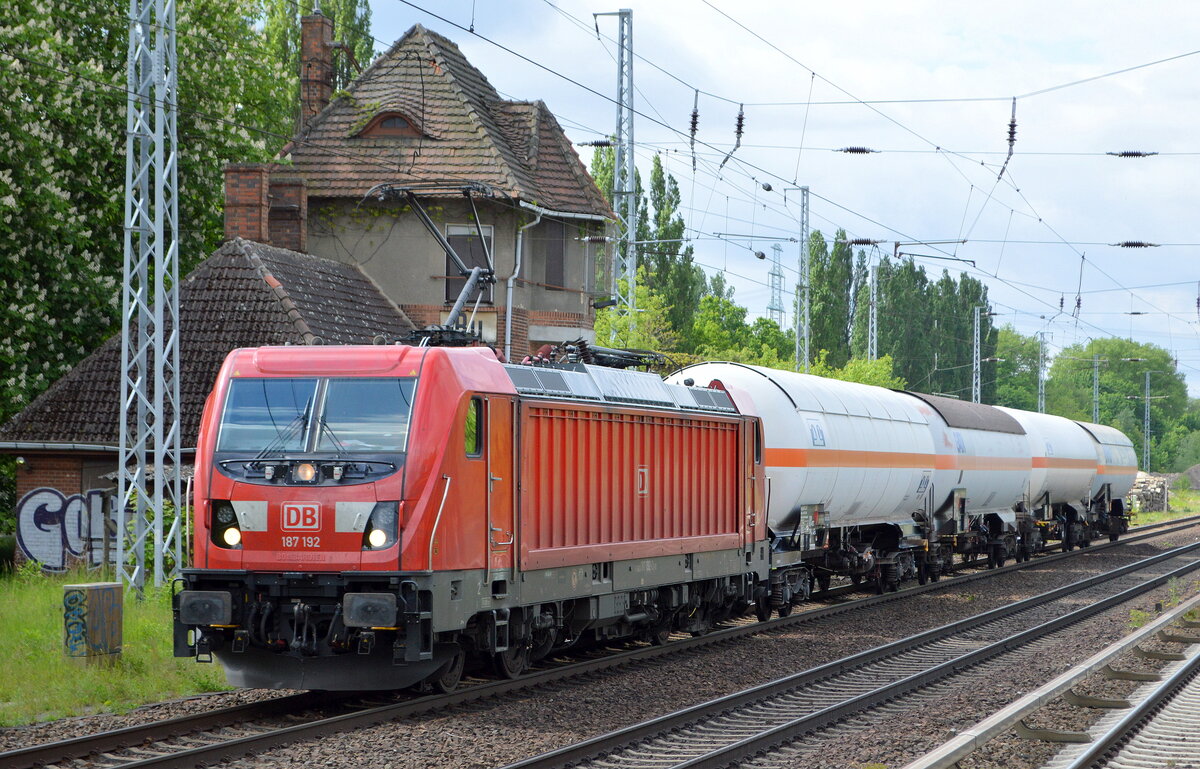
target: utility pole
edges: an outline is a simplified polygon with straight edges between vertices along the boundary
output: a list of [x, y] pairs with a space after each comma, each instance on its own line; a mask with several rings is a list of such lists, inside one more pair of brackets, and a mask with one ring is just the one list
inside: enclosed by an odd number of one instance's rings
[[186, 516], [181, 490], [179, 363], [177, 154], [177, 61], [175, 37], [175, 0], [130, 0], [127, 72], [127, 116], [122, 309], [122, 365], [117, 509], [116, 570], [119, 581], [141, 592], [147, 577], [146, 551], [152, 542], [153, 578], [155, 586], [171, 580], [182, 567], [181, 525]]
[[1095, 352], [1093, 355], [1093, 403], [1092, 420], [1094, 424], [1099, 424], [1099, 368], [1100, 360]]
[[1045, 396], [1046, 362], [1045, 339], [1047, 332], [1043, 331], [1036, 332], [1039, 342], [1038, 373], [1038, 382], [1037, 409], [1039, 413], [1045, 413]]
[[1150, 379], [1151, 371], [1145, 371], [1144, 411], [1143, 436], [1143, 464], [1145, 472], [1149, 473], [1151, 469], [1150, 464], [1150, 442], [1151, 438], [1150, 427]]
[[878, 292], [878, 279], [877, 266], [873, 263], [870, 268], [869, 281], [868, 347], [867, 354], [868, 360], [873, 361], [878, 358], [878, 333], [877, 314], [878, 302], [877, 298]]
[[769, 272], [770, 302], [767, 307], [768, 318], [772, 320], [782, 329], [784, 324], [783, 287], [784, 274], [781, 265], [781, 258], [782, 246], [778, 243], [772, 244], [773, 258], [772, 267]]
[[618, 72], [618, 88], [613, 179], [613, 195], [614, 207], [622, 226], [622, 233], [616, 246], [611, 295], [617, 299], [616, 311], [620, 315], [632, 317], [636, 311], [636, 287], [637, 257], [635, 244], [637, 229], [637, 211], [638, 207], [634, 150], [634, 95], [633, 70], [632, 10], [623, 8], [617, 12], [598, 13], [593, 16], [617, 16], [619, 25], [617, 66]]
[[796, 362], [797, 370], [808, 374], [810, 370], [810, 285], [809, 268], [810, 264], [809, 233], [809, 187], [801, 186], [801, 207], [800, 218], [801, 232], [798, 265], [799, 280], [797, 288], [798, 298], [798, 306], [796, 314]]
[[980, 404], [981, 396], [980, 331], [980, 315], [981, 307], [977, 305], [973, 309], [973, 347], [972, 370], [972, 402]]

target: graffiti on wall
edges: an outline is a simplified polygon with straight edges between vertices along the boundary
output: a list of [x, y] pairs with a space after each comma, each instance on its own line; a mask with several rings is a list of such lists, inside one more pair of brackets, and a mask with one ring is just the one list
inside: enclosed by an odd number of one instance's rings
[[100, 489], [93, 489], [81, 494], [65, 495], [53, 488], [43, 487], [29, 492], [19, 502], [17, 508], [17, 544], [24, 556], [41, 564], [44, 570], [58, 572], [83, 561], [90, 569], [101, 566], [107, 549], [110, 562], [115, 560], [113, 540], [117, 527], [111, 515], [105, 514], [105, 491]]

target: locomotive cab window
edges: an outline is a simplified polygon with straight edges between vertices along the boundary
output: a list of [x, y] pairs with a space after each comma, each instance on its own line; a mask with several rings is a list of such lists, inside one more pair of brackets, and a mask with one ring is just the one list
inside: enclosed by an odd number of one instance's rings
[[753, 446], [754, 456], [753, 461], [757, 464], [761, 464], [763, 460], [762, 445], [761, 422], [755, 420], [753, 434]]
[[416, 378], [369, 377], [317, 379], [313, 378], [246, 378], [233, 379], [225, 404], [216, 448], [218, 452], [251, 452], [265, 456], [293, 453], [324, 452], [405, 452]]
[[481, 398], [476, 397], [471, 399], [468, 405], [464, 427], [464, 436], [465, 452], [468, 457], [478, 457], [482, 456], [483, 436], [483, 402]]

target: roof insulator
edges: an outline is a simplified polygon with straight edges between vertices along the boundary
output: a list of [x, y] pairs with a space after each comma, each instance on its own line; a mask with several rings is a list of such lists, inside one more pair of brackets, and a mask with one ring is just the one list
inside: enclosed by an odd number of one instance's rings
[[1156, 151], [1146, 151], [1127, 150], [1114, 152], [1110, 151], [1105, 154], [1112, 156], [1129, 158], [1154, 156], [1160, 154]]
[[853, 246], [874, 246], [883, 242], [883, 241], [866, 238], [855, 238], [846, 241], [847, 244]]
[[877, 153], [880, 151], [863, 146], [848, 146], [834, 151], [850, 154], [866, 154]]
[[1112, 246], [1127, 248], [1143, 248], [1158, 247], [1159, 244], [1141, 241], [1124, 241], [1122, 242], [1110, 244]]
[[578, 142], [575, 146], [587, 146], [603, 148], [614, 146], [614, 142], [609, 139], [601, 139], [603, 140], [598, 140], [582, 142]]

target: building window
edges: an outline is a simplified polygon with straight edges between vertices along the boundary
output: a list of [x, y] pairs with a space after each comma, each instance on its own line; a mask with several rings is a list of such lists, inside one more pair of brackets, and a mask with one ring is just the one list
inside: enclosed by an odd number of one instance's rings
[[[469, 270], [475, 266], [488, 267], [486, 254], [477, 229], [474, 225], [446, 225], [446, 237], [451, 246]], [[456, 301], [465, 283], [465, 279], [458, 277], [460, 271], [447, 253], [446, 258], [446, 275], [451, 277], [447, 278], [445, 298], [448, 303]], [[481, 226], [488, 253], [493, 251], [493, 229], [490, 224]], [[482, 302], [490, 305], [493, 301], [493, 284], [484, 284]], [[472, 302], [480, 295], [478, 290], [468, 298]]]
[[372, 120], [357, 134], [362, 137], [420, 137], [421, 133], [408, 119], [397, 113], [383, 113]]
[[542, 236], [545, 271], [544, 281], [548, 290], [559, 290], [566, 285], [566, 228], [563, 222], [551, 220], [546, 220], [542, 226]]

